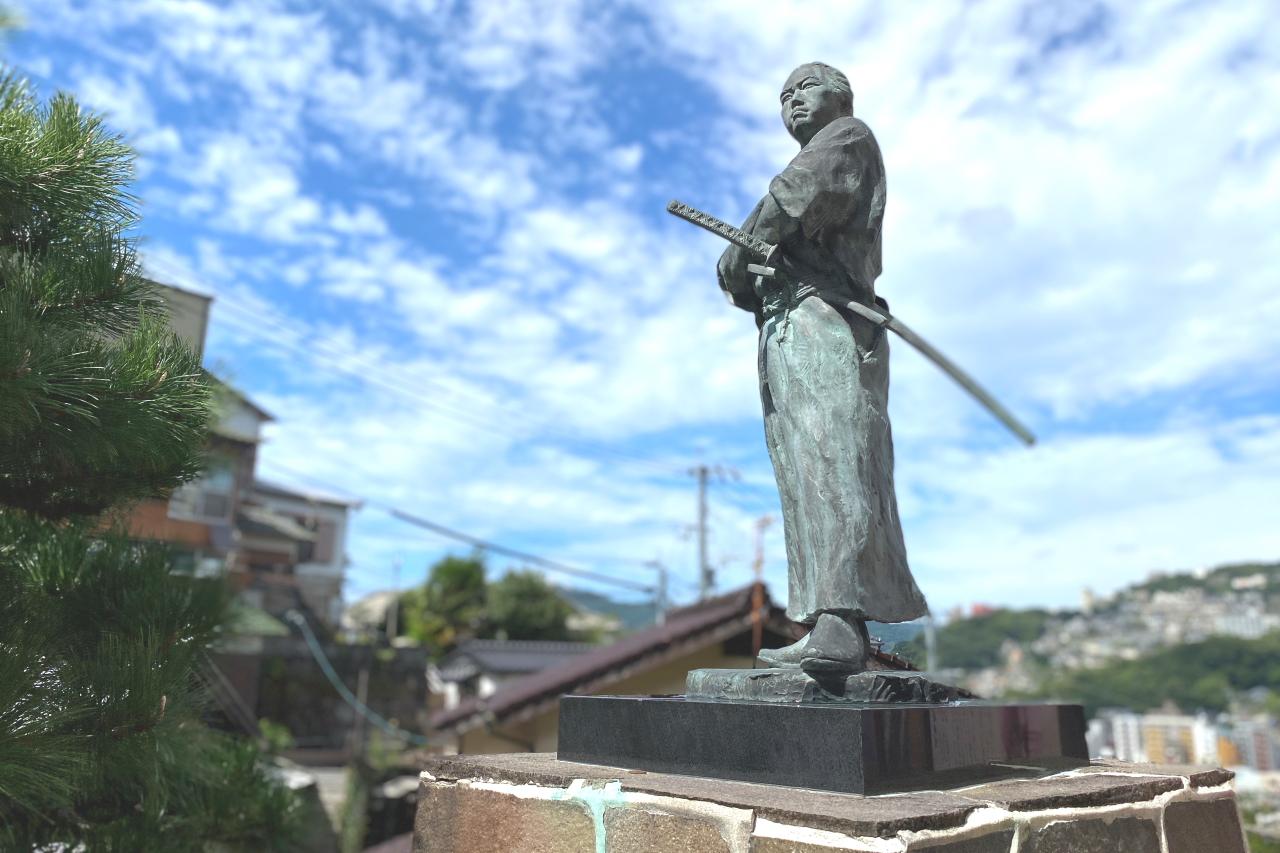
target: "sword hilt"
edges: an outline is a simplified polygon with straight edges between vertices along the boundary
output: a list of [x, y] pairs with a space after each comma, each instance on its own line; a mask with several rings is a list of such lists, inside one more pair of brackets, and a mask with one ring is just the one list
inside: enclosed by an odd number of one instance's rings
[[767, 263], [776, 247], [710, 215], [673, 199], [667, 206], [667, 211], [676, 216], [702, 228], [763, 258]]

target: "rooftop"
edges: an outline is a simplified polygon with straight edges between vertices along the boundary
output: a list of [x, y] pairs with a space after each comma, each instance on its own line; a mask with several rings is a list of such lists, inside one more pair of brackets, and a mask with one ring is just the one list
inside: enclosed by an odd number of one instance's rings
[[[540, 671], [508, 683], [487, 698], [471, 697], [455, 708], [436, 714], [432, 721], [434, 730], [462, 732], [481, 724], [485, 718], [499, 720], [527, 718], [554, 704], [565, 693], [586, 693], [633, 673], [646, 670], [673, 658], [734, 636], [750, 626], [753, 613], [752, 600], [755, 584], [694, 605], [669, 611], [663, 623], [624, 637], [616, 642], [576, 655], [560, 665]], [[781, 609], [772, 603], [766, 590], [762, 590], [764, 616], [768, 629], [790, 635], [792, 625]]]
[[530, 674], [561, 665], [576, 657], [600, 647], [589, 643], [544, 641], [523, 641], [470, 639], [462, 642], [442, 660], [439, 668], [444, 681], [464, 680], [480, 673], [503, 675]]

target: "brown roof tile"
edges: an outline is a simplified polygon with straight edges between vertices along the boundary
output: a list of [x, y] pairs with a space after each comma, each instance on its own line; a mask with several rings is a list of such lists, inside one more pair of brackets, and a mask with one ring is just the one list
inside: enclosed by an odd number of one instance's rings
[[[432, 717], [432, 730], [439, 732], [470, 729], [487, 718], [500, 721], [565, 694], [587, 692], [621, 676], [622, 671], [651, 661], [655, 663], [674, 650], [701, 639], [708, 643], [723, 640], [725, 629], [743, 629], [750, 625], [752, 596], [756, 586], [752, 584], [706, 601], [669, 611], [663, 623], [627, 636], [613, 643], [579, 655], [563, 664], [508, 682], [488, 698], [471, 697], [452, 709], [438, 713]], [[783, 609], [772, 603], [766, 588], [764, 595], [767, 624], [775, 632], [794, 635], [795, 624], [787, 618]], [[876, 650], [874, 667], [888, 669], [915, 669], [906, 659]]]
[[[749, 624], [753, 586], [748, 586], [698, 604], [669, 611], [664, 623], [632, 634], [610, 644], [577, 656], [565, 663], [510, 682], [485, 699], [474, 697], [462, 702], [458, 707], [436, 714], [431, 722], [437, 732], [463, 726], [471, 719], [481, 714], [490, 714], [500, 719], [537, 702], [580, 690], [619, 670], [662, 655], [669, 650], [724, 627]], [[765, 592], [765, 605], [769, 612], [769, 620], [775, 627], [786, 621], [781, 609], [773, 605]]]

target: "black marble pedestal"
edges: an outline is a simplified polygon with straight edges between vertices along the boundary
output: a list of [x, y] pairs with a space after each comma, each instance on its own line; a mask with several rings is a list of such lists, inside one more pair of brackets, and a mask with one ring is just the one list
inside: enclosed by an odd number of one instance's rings
[[1036, 775], [1088, 764], [1083, 708], [1075, 705], [1035, 704], [1016, 705], [974, 701], [930, 705], [826, 703], [796, 704], [661, 697], [565, 696], [560, 703], [558, 759], [567, 761], [842, 792], [873, 794], [954, 787], [999, 778]]

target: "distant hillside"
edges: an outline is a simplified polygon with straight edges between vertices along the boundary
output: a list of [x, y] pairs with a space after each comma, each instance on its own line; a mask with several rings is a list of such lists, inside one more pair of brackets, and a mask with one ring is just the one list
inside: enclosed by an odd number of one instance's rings
[[[1053, 614], [1044, 609], [1018, 610], [1001, 609], [978, 617], [953, 621], [937, 629], [938, 665], [943, 668], [978, 669], [999, 664], [1001, 660], [1001, 647], [1006, 640], [1028, 643], [1040, 637]], [[924, 637], [919, 635], [898, 646], [896, 651], [918, 665], [925, 665]]]
[[1201, 589], [1211, 593], [1225, 593], [1231, 591], [1233, 582], [1261, 576], [1261, 583], [1257, 588], [1267, 593], [1268, 597], [1280, 594], [1280, 563], [1250, 563], [1224, 565], [1202, 573], [1177, 573], [1160, 575], [1129, 587], [1116, 594], [1117, 599], [1137, 593], [1171, 592], [1192, 589]]
[[1252, 640], [1229, 637], [1213, 637], [1203, 642], [1169, 647], [1135, 660], [1117, 661], [1098, 668], [1063, 672], [1046, 682], [1036, 695], [1081, 702], [1091, 715], [1100, 707], [1125, 707], [1140, 711], [1153, 709], [1170, 700], [1185, 711], [1226, 709], [1233, 693], [1260, 687], [1280, 690], [1280, 631]]
[[868, 629], [871, 636], [882, 641], [885, 649], [891, 651], [914, 639], [923, 633], [924, 627], [923, 623], [917, 621], [900, 623], [888, 623], [868, 622]]
[[614, 617], [620, 621], [623, 631], [633, 631], [648, 627], [655, 623], [655, 610], [652, 602], [619, 602], [601, 594], [579, 589], [562, 588], [557, 591], [561, 596], [580, 611]]
[[[1001, 609], [981, 616], [953, 621], [937, 629], [937, 645], [940, 667], [973, 670], [998, 665], [1001, 661], [1001, 648], [1006, 640], [1012, 640], [1025, 646], [1040, 637], [1053, 620], [1064, 619], [1074, 615], [1074, 611], [1025, 610]], [[1266, 597], [1268, 609], [1280, 610], [1280, 563], [1252, 562], [1226, 565], [1198, 573], [1187, 572], [1158, 575], [1120, 590], [1096, 605], [1095, 612], [1101, 614], [1111, 612], [1134, 599], [1145, 599], [1156, 593], [1202, 590], [1209, 595], [1225, 595], [1241, 587], [1259, 591]], [[923, 636], [917, 636], [897, 646], [896, 652], [923, 666], [925, 655]]]

